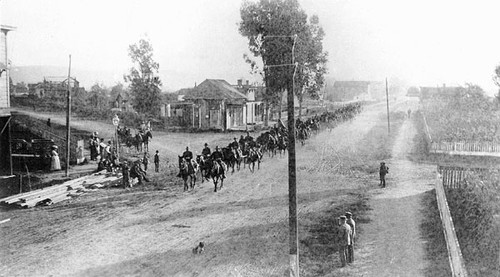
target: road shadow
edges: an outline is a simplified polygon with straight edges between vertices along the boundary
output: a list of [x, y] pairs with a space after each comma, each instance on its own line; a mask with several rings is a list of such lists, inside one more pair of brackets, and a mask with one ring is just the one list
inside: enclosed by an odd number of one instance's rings
[[[169, 221], [174, 221], [186, 218], [191, 218], [195, 217], [202, 218], [219, 214], [237, 213], [247, 210], [268, 208], [271, 207], [284, 207], [288, 206], [288, 195], [281, 195], [279, 196], [241, 201], [236, 201], [216, 203], [176, 211], [172, 213], [160, 215], [156, 217], [152, 217], [141, 219], [123, 224], [122, 227], [134, 226], [144, 224], [151, 224]], [[308, 205], [313, 202], [320, 201], [326, 199], [331, 199], [340, 195], [347, 194], [354, 190], [348, 189], [327, 190], [305, 193], [297, 193], [298, 205]]]
[[201, 254], [193, 254], [192, 247], [196, 246], [199, 241], [186, 242], [175, 250], [160, 251], [108, 265], [94, 267], [78, 272], [73, 276], [210, 276], [224, 276], [228, 275], [243, 276], [283, 276], [285, 270], [278, 267], [287, 266], [288, 238], [287, 234], [288, 226], [288, 221], [229, 229], [218, 234], [214, 237], [205, 239], [205, 251]]

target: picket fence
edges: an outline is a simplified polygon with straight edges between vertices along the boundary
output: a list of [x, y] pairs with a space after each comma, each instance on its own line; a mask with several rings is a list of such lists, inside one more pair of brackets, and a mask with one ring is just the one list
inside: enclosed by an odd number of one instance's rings
[[496, 154], [500, 155], [500, 144], [489, 142], [463, 142], [465, 141], [459, 142], [437, 142], [433, 141], [432, 140], [430, 150], [435, 153], [444, 152], [455, 152], [472, 153], [476, 152], [477, 153], [485, 153]]
[[430, 130], [428, 126], [426, 118], [424, 113], [422, 111], [422, 115], [425, 127], [424, 131], [426, 136], [426, 139], [430, 146], [428, 150], [432, 153], [451, 154], [463, 155], [476, 156], [495, 156], [500, 157], [500, 144], [491, 142], [472, 142], [462, 141], [452, 142], [436, 141], [432, 138]]

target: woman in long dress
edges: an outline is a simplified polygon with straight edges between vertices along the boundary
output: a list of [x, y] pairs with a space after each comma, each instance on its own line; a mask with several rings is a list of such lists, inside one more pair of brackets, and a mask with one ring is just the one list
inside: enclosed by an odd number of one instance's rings
[[61, 170], [60, 160], [57, 151], [58, 147], [57, 146], [53, 146], [52, 148], [51, 155], [51, 171]]

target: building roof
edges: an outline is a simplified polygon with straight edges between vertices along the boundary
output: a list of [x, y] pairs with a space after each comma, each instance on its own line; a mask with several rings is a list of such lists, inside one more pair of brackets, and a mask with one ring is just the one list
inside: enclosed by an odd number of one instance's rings
[[366, 87], [372, 83], [373, 82], [367, 81], [335, 81], [334, 83], [334, 87]]
[[230, 85], [227, 81], [219, 79], [207, 79], [194, 88], [188, 91], [183, 99], [221, 99], [230, 99], [228, 100], [237, 99], [246, 99], [246, 96]]
[[460, 88], [461, 87], [448, 87], [444, 86], [442, 87], [420, 87], [420, 91], [423, 96], [452, 96], [457, 94]]
[[17, 28], [12, 26], [6, 25], [2, 25], [4, 24], [0, 25], [0, 30], [3, 32], [13, 31], [17, 29]]

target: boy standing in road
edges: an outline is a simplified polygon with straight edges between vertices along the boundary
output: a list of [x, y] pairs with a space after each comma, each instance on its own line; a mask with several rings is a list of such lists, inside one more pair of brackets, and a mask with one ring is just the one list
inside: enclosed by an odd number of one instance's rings
[[159, 172], [159, 165], [160, 161], [159, 156], [159, 152], [157, 149], [156, 152], [154, 156], [155, 172]]
[[346, 265], [348, 253], [348, 247], [353, 244], [352, 243], [352, 230], [350, 226], [346, 223], [346, 217], [344, 216], [340, 216], [339, 220], [339, 224], [340, 223], [338, 236], [339, 240], [339, 254], [342, 267], [345, 267]]
[[380, 165], [379, 174], [380, 178], [380, 182], [379, 187], [380, 185], [383, 189], [384, 188], [386, 187], [386, 183], [385, 178], [386, 174], [388, 174], [389, 166], [388, 168], [385, 164], [385, 162], [381, 162]]
[[352, 231], [352, 235], [351, 246], [350, 244], [347, 248], [347, 263], [353, 263], [354, 261], [354, 251], [353, 246], [355, 241], [356, 235], [355, 221], [353, 220], [351, 212], [347, 212], [345, 213], [346, 219], [346, 223], [351, 227]]

